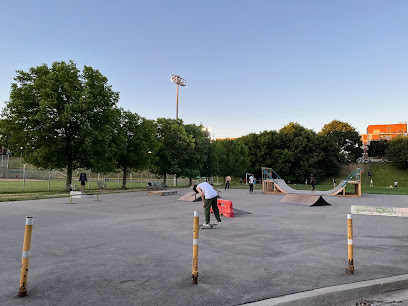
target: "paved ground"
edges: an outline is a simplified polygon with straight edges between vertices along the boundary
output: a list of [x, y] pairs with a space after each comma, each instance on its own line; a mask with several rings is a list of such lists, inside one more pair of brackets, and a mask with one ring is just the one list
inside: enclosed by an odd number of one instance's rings
[[[238, 214], [233, 218], [225, 218], [219, 227], [200, 231], [199, 262], [199, 285], [191, 285], [193, 210], [200, 210], [200, 220], [204, 221], [201, 203], [180, 202], [175, 199], [190, 190], [180, 188], [179, 195], [165, 196], [148, 196], [146, 191], [105, 195], [102, 202], [95, 202], [90, 199], [78, 199], [75, 205], [67, 205], [67, 199], [55, 199], [0, 203], [0, 305], [215, 305], [236, 305], [319, 288], [404, 274], [408, 274], [408, 218], [354, 215], [354, 231], [355, 275], [344, 274], [347, 263], [346, 215], [352, 204], [381, 206], [408, 207], [408, 196], [364, 195], [360, 198], [326, 197], [331, 206], [313, 207], [278, 202], [282, 195], [249, 194], [246, 190], [230, 190], [221, 194], [224, 199], [233, 200], [234, 208], [251, 214]], [[28, 297], [16, 298], [18, 292], [24, 223], [27, 215], [34, 215], [34, 222], [28, 282]]]

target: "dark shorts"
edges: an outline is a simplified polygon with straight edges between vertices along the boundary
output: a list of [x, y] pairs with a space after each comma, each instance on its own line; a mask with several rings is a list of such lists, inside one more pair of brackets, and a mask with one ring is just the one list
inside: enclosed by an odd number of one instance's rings
[[85, 185], [85, 181], [81, 181], [81, 185]]

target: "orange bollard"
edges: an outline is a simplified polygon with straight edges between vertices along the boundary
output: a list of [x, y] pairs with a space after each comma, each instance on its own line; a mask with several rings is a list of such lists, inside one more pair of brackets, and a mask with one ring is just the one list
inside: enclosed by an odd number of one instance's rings
[[20, 290], [18, 294], [18, 296], [23, 297], [27, 295], [27, 279], [28, 277], [29, 259], [30, 254], [31, 238], [33, 222], [33, 217], [26, 217], [25, 230], [23, 247], [22, 258], [21, 276], [20, 279]]
[[199, 213], [198, 211], [194, 211], [194, 218], [193, 239], [193, 250], [192, 271], [192, 283], [194, 284], [198, 284], [198, 250], [199, 230]]
[[351, 214], [347, 214], [347, 220], [348, 248], [348, 266], [345, 273], [354, 274], [353, 252], [353, 233], [352, 220], [352, 216]]

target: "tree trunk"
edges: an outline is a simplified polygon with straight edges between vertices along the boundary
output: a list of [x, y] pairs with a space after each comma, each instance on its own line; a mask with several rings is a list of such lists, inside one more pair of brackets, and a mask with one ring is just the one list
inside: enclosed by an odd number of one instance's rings
[[166, 186], [166, 182], [167, 176], [165, 172], [163, 176], [164, 177], [163, 182], [163, 186]]
[[126, 183], [127, 177], [128, 168], [126, 167], [124, 167], [123, 170], [123, 176], [122, 185], [122, 189], [127, 189]]
[[65, 190], [65, 191], [69, 191], [70, 185], [72, 181], [72, 162], [69, 162], [67, 169], [66, 185]]
[[189, 185], [192, 186], [192, 177], [190, 177], [189, 180]]

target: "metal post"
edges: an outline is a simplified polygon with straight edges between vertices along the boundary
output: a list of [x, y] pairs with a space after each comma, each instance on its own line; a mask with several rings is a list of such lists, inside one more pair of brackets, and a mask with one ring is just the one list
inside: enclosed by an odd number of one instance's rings
[[178, 100], [179, 88], [179, 84], [177, 84], [177, 107], [176, 116], [176, 120], [178, 120]]
[[198, 255], [199, 235], [199, 211], [194, 211], [194, 217], [193, 238], [193, 250], [192, 271], [192, 283], [194, 284], [198, 284]]
[[90, 186], [91, 176], [91, 171], [89, 171], [88, 180], [88, 190], [90, 190]]
[[50, 191], [50, 178], [51, 172], [49, 169], [49, 174], [48, 187], [48, 191]]
[[130, 174], [130, 190], [132, 187], [132, 171]]
[[21, 275], [20, 280], [20, 289], [18, 295], [18, 296], [23, 297], [27, 295], [27, 280], [28, 276], [29, 260], [30, 252], [31, 240], [33, 221], [33, 217], [26, 217], [25, 228], [24, 239], [22, 257]]
[[353, 235], [352, 218], [352, 214], [347, 214], [347, 224], [348, 244], [348, 266], [345, 273], [354, 274], [353, 252]]
[[23, 175], [23, 193], [25, 190], [25, 177], [26, 165], [24, 162]]
[[142, 188], [143, 186], [143, 175], [141, 172], [141, 179], [140, 182]]

